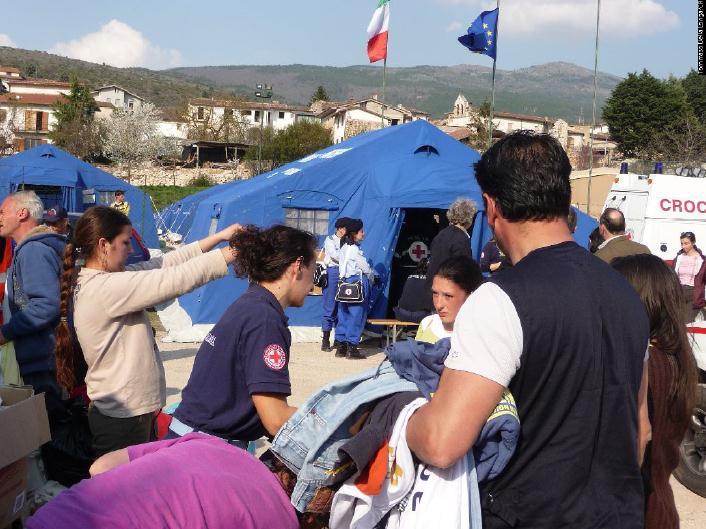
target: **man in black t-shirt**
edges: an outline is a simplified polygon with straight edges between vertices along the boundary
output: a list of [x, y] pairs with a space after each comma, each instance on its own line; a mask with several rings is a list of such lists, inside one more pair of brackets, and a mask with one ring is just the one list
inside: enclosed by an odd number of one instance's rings
[[483, 284], [465, 302], [456, 319], [448, 358], [434, 399], [411, 417], [407, 430], [408, 445], [423, 462], [448, 468], [467, 453], [506, 388], [515, 396], [522, 432], [514, 455], [500, 477], [480, 485], [484, 528], [583, 529], [642, 529], [644, 504], [640, 467], [647, 423], [645, 354], [649, 337], [648, 318], [637, 294], [618, 273], [574, 243], [566, 221], [570, 203], [570, 162], [560, 144], [549, 135], [524, 133], [509, 134], [485, 152], [475, 169], [486, 207], [487, 220], [501, 249], [514, 265]]

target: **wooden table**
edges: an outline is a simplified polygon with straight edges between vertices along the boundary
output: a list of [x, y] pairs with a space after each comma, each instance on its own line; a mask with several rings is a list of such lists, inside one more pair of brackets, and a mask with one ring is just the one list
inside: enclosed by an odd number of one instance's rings
[[[418, 326], [420, 323], [399, 320], [395, 319], [368, 319], [367, 323], [371, 325], [380, 325], [385, 326], [386, 347], [390, 345], [391, 342], [396, 343], [399, 334], [403, 329], [405, 327], [414, 326]], [[398, 331], [398, 326], [401, 329]]]

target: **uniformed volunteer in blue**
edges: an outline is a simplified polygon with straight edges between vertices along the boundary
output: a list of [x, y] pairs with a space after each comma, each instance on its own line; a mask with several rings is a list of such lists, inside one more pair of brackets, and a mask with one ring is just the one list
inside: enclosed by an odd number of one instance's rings
[[278, 225], [265, 229], [249, 225], [232, 237], [230, 246], [238, 250], [234, 263], [236, 275], [250, 278], [249, 289], [231, 305], [203, 342], [197, 354], [189, 380], [182, 393], [182, 401], [174, 415], [169, 435], [173, 437], [196, 431], [212, 434], [241, 447], [263, 436], [272, 437], [296, 410], [286, 402], [291, 390], [288, 368], [291, 340], [285, 308], [302, 306], [313, 285], [317, 241], [312, 234], [290, 227]]
[[[335, 299], [339, 275], [339, 255], [341, 243], [341, 239], [345, 236], [347, 224], [351, 219], [344, 217], [340, 217], [335, 222], [335, 233], [328, 236], [325, 240], [323, 248], [324, 256], [323, 262], [327, 269], [327, 285], [322, 291], [323, 310], [322, 319], [322, 330], [323, 334], [321, 350], [327, 352], [332, 350], [330, 339], [331, 332], [337, 323], [337, 312], [338, 307]], [[333, 346], [335, 347], [339, 344], [334, 342]]]
[[375, 274], [359, 246], [365, 236], [363, 222], [359, 219], [351, 219], [347, 224], [347, 232], [341, 242], [341, 248], [339, 258], [339, 274], [342, 279], [350, 281], [360, 280], [362, 286], [363, 300], [356, 303], [340, 303], [339, 307], [338, 324], [336, 328], [335, 337], [339, 344], [336, 349], [335, 356], [353, 359], [361, 359], [365, 358], [358, 350], [358, 345], [365, 325], [370, 302], [371, 285], [374, 279]]

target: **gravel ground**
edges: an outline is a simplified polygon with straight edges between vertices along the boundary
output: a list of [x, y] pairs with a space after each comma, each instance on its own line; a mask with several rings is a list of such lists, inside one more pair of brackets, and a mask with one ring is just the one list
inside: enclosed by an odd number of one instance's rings
[[[319, 350], [318, 344], [293, 344], [290, 362], [290, 375], [292, 382], [292, 395], [289, 400], [292, 405], [299, 406], [313, 393], [324, 384], [364, 370], [376, 365], [384, 358], [376, 343], [361, 350], [368, 357], [364, 360], [351, 360], [335, 358], [333, 353], [324, 353]], [[159, 342], [165, 366], [167, 389], [167, 403], [171, 404], [180, 400], [181, 391], [188, 379], [197, 349], [199, 344], [166, 344]], [[681, 527], [685, 529], [702, 529], [706, 527], [706, 499], [692, 493], [672, 478], [672, 485], [681, 521]]]

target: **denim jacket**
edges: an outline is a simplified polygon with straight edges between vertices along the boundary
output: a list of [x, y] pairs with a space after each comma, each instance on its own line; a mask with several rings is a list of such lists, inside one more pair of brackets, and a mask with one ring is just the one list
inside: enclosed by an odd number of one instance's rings
[[389, 361], [384, 361], [381, 365], [343, 380], [327, 385], [314, 395], [286, 422], [273, 439], [271, 450], [298, 476], [291, 498], [292, 505], [300, 512], [304, 512], [307, 505], [313, 498], [318, 488], [345, 480], [347, 471], [353, 472], [352, 464], [346, 464], [338, 449], [351, 435], [349, 430], [359, 417], [357, 411], [373, 401], [397, 392], [414, 391], [418, 388], [415, 383], [404, 379], [396, 373]]

